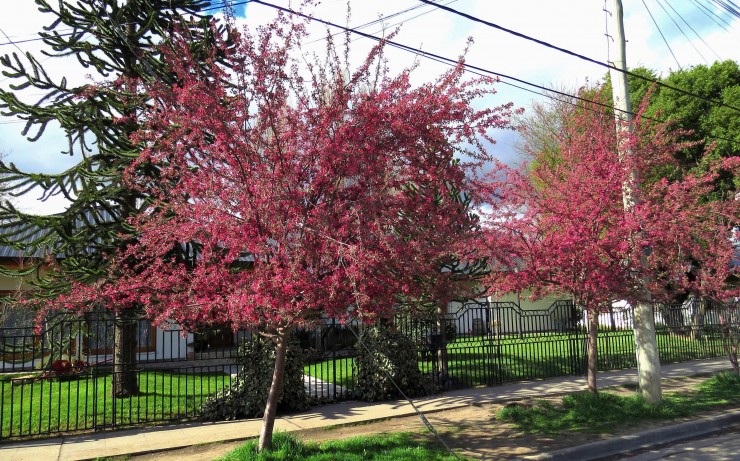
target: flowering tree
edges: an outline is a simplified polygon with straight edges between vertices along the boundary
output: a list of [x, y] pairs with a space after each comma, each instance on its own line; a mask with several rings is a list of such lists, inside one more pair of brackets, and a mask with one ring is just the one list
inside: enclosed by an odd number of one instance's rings
[[[676, 141], [676, 132], [638, 116], [633, 130], [624, 141], [635, 154], [632, 159], [619, 159], [613, 116], [594, 103], [581, 103], [576, 106], [559, 106], [560, 127], [549, 144], [556, 152], [530, 152], [537, 160], [529, 170], [496, 170], [479, 188], [493, 211], [487, 222], [487, 252], [503, 270], [493, 271], [489, 277], [491, 286], [500, 292], [534, 287], [534, 297], [554, 292], [571, 294], [575, 302], [586, 310], [589, 321], [588, 358], [588, 388], [596, 393], [598, 313], [608, 309], [614, 300], [625, 299], [632, 302], [668, 299], [678, 287], [696, 292], [726, 293], [732, 247], [729, 237], [730, 224], [737, 215], [737, 202], [728, 198], [708, 203], [704, 198], [720, 170], [737, 167], [737, 162], [722, 161], [709, 174], [688, 177], [680, 181], [659, 180], [645, 188], [634, 209], [626, 214], [623, 207], [623, 186], [626, 178], [649, 175], [673, 162], [673, 154], [684, 146]], [[696, 277], [685, 277], [686, 268], [690, 261], [699, 262]]]
[[[391, 76], [383, 62], [383, 43], [375, 47], [357, 70], [349, 71], [347, 48], [340, 54], [329, 38], [325, 60], [304, 62], [296, 53], [306, 35], [305, 26], [283, 16], [254, 32], [233, 33], [205, 62], [194, 63], [186, 37], [173, 37], [174, 46], [165, 53], [177, 86], [145, 84], [153, 102], [141, 116], [146, 127], [135, 139], [146, 147], [128, 174], [129, 182], [149, 198], [148, 213], [132, 223], [139, 236], [127, 249], [112, 256], [110, 282], [76, 286], [63, 300], [69, 308], [95, 300], [118, 306], [140, 302], [157, 321], [172, 319], [189, 326], [228, 321], [235, 328], [248, 328], [276, 343], [276, 361], [259, 444], [260, 450], [271, 446], [273, 424], [282, 382], [287, 338], [296, 327], [310, 325], [323, 315], [369, 322], [392, 315], [396, 300], [423, 297], [443, 274], [433, 263], [456, 249], [448, 247], [457, 229], [469, 228], [471, 218], [463, 204], [448, 192], [469, 190], [469, 178], [487, 156], [478, 137], [488, 139], [487, 130], [508, 125], [509, 106], [476, 111], [470, 102], [493, 91], [490, 80], [463, 81], [462, 65], [454, 68], [431, 83], [413, 86], [410, 69]], [[190, 249], [191, 261], [183, 261], [172, 248], [185, 245]], [[154, 165], [159, 173], [156, 182], [144, 173]], [[140, 85], [138, 81], [121, 81], [120, 86]]]

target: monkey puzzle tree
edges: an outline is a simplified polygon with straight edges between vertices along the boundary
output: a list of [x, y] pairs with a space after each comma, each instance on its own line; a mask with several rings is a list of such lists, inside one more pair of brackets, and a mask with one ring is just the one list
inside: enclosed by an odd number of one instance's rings
[[[130, 183], [149, 198], [148, 212], [131, 221], [139, 235], [135, 243], [113, 255], [107, 270], [116, 275], [107, 282], [77, 285], [61, 302], [68, 307], [83, 306], [92, 299], [105, 300], [104, 304], [142, 304], [153, 317], [191, 323], [215, 320], [229, 322], [236, 328], [249, 328], [275, 342], [276, 360], [259, 443], [260, 450], [270, 447], [277, 403], [283, 377], [287, 338], [297, 326], [311, 325], [323, 315], [369, 322], [392, 316], [398, 297], [419, 298], [428, 291], [420, 282], [436, 272], [429, 267], [449, 250], [441, 243], [455, 240], [451, 234], [472, 218], [460, 201], [449, 199], [449, 190], [469, 190], [469, 177], [481, 161], [489, 159], [478, 138], [508, 123], [509, 106], [482, 110], [472, 108], [472, 101], [493, 91], [488, 80], [463, 81], [463, 66], [457, 66], [431, 83], [413, 86], [410, 69], [391, 76], [383, 62], [383, 44], [376, 46], [358, 69], [349, 72], [348, 49], [339, 54], [330, 39], [324, 60], [304, 62], [296, 53], [306, 36], [305, 25], [280, 15], [274, 22], [236, 38], [233, 50], [220, 46], [226, 65], [218, 64], [213, 54], [205, 59], [192, 55], [186, 35], [172, 38], [178, 46], [167, 52], [169, 69], [181, 78], [176, 86], [129, 80], [120, 82], [126, 87], [144, 85], [154, 104], [142, 116], [142, 128], [135, 139], [147, 147], [128, 171]], [[198, 242], [196, 266], [184, 265], [170, 255], [172, 246], [182, 242]], [[140, 169], [158, 167], [159, 177], [154, 181]], [[468, 160], [452, 161], [461, 152]], [[239, 263], [249, 258], [248, 269]]]
[[[66, 133], [68, 148], [62, 152], [79, 159], [74, 166], [60, 173], [49, 174], [22, 171], [12, 164], [0, 163], [0, 191], [16, 196], [32, 193], [47, 197], [61, 195], [71, 201], [67, 211], [49, 217], [22, 213], [7, 202], [0, 205], [0, 241], [35, 255], [39, 248], [61, 259], [58, 264], [37, 281], [35, 295], [41, 304], [67, 291], [73, 282], [89, 283], [114, 275], [108, 269], [109, 257], [132, 242], [132, 231], [126, 222], [139, 213], [143, 202], [143, 193], [122, 183], [122, 172], [138, 157], [139, 149], [129, 138], [138, 128], [137, 114], [145, 107], [146, 95], [126, 93], [116, 86], [70, 85], [66, 77], [48, 75], [39, 57], [14, 53], [0, 57], [4, 75], [13, 80], [9, 90], [0, 89], [0, 107], [5, 115], [15, 116], [26, 122], [22, 134], [30, 140], [43, 142], [47, 127], [57, 125]], [[107, 81], [120, 78], [168, 82], [174, 77], [163, 65], [158, 41], [176, 25], [189, 30], [194, 51], [209, 42], [209, 18], [201, 13], [211, 3], [204, 0], [85, 0], [76, 2], [36, 0], [39, 10], [49, 15], [51, 25], [40, 34], [50, 57], [73, 57], [96, 78]], [[138, 393], [138, 386], [135, 373], [137, 313], [138, 305], [115, 305], [114, 351], [114, 396], [125, 396]], [[36, 101], [28, 101], [23, 89], [35, 89]]]

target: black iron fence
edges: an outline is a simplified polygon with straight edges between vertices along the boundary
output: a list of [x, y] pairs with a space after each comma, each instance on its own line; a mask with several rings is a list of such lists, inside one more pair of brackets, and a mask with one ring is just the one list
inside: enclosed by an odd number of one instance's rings
[[[155, 328], [145, 319], [135, 320], [136, 366], [120, 368], [115, 366], [115, 320], [108, 314], [91, 314], [84, 318], [59, 316], [48, 320], [41, 332], [27, 327], [0, 327], [0, 439], [21, 438], [78, 431], [104, 430], [146, 423], [159, 423], [199, 418], [202, 401], [228, 388], [238, 371], [236, 363], [237, 345], [249, 332], [234, 332], [228, 327], [190, 332], [174, 324], [165, 329]], [[414, 340], [418, 350], [419, 366], [441, 390], [585, 373], [586, 335], [584, 313], [569, 301], [557, 301], [544, 310], [526, 309], [516, 303], [471, 301], [440, 317], [414, 318], [399, 316], [393, 326]], [[308, 359], [304, 369], [305, 392], [323, 402], [350, 398], [356, 382], [354, 363], [356, 340], [362, 326], [327, 320], [315, 329], [296, 332]], [[719, 318], [724, 306], [698, 300], [679, 306], [655, 306], [656, 333], [663, 363], [724, 356]], [[599, 370], [636, 367], [631, 307], [616, 307], [599, 316]], [[112, 390], [121, 373], [132, 373], [137, 389], [129, 395], [114, 398]]]

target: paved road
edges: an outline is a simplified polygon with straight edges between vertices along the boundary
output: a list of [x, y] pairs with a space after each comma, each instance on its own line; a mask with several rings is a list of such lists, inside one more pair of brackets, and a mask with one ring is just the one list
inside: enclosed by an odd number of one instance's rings
[[636, 461], [671, 460], [692, 461], [721, 461], [740, 460], [740, 426], [736, 426], [726, 431], [705, 437], [682, 442], [658, 449], [652, 449], [633, 456], [614, 458], [623, 460]]

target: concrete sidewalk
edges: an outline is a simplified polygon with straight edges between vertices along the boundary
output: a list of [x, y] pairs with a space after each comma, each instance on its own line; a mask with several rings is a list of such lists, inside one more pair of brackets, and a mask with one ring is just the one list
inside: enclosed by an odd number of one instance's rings
[[[247, 439], [258, 436], [261, 426], [261, 419], [208, 423], [188, 423], [112, 432], [65, 436], [56, 438], [0, 445], [0, 461], [82, 460], [129, 454], [139, 454], [186, 447], [199, 444]], [[413, 401], [419, 410], [425, 413], [457, 408], [475, 404], [499, 402], [537, 396], [565, 394], [584, 390], [586, 386], [584, 377], [565, 377], [538, 381], [522, 382], [510, 385], [452, 391]], [[307, 412], [278, 418], [274, 430], [288, 432], [347, 424], [353, 424], [394, 417], [413, 415], [415, 411], [407, 401], [373, 403], [351, 401], [316, 407]], [[666, 365], [662, 369], [662, 378], [675, 378], [730, 369], [729, 361], [725, 358]], [[636, 369], [599, 373], [598, 387], [632, 384], [637, 382]]]

